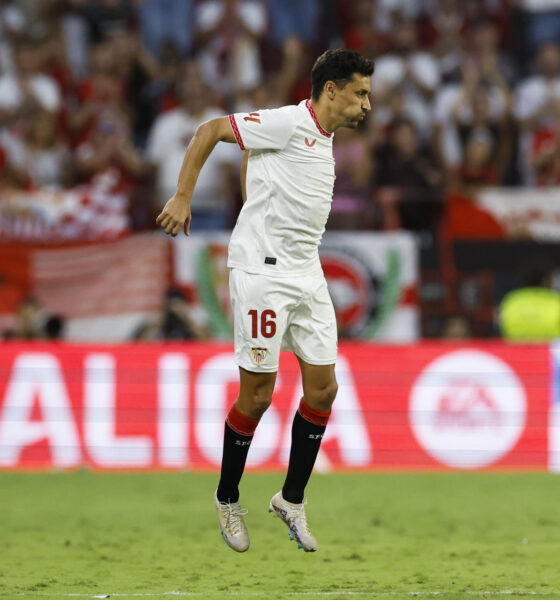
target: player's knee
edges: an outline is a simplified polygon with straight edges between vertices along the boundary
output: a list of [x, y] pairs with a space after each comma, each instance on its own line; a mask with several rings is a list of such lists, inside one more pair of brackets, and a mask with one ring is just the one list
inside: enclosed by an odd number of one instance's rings
[[258, 392], [253, 393], [249, 399], [247, 410], [250, 414], [248, 416], [254, 419], [260, 419], [266, 411], [270, 405], [272, 401], [272, 396], [265, 392]]
[[310, 400], [309, 404], [316, 410], [323, 412], [329, 412], [337, 395], [338, 387], [336, 380], [333, 380], [320, 388], [315, 389], [310, 395]]

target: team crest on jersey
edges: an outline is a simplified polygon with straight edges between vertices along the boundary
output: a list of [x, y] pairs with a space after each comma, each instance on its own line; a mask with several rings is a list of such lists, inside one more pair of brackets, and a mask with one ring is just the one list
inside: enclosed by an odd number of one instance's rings
[[268, 353], [268, 349], [260, 347], [251, 347], [251, 355], [253, 360], [257, 366], [260, 366], [265, 360]]
[[311, 142], [306, 136], [305, 138], [305, 142], [308, 147], [313, 147], [315, 144], [317, 140], [315, 139], [314, 138]]

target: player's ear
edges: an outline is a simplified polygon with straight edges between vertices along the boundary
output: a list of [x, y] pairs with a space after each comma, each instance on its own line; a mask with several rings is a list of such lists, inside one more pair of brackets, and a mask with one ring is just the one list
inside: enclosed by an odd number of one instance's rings
[[332, 81], [327, 81], [324, 86], [323, 91], [327, 96], [329, 100], [333, 100], [336, 94], [336, 84]]

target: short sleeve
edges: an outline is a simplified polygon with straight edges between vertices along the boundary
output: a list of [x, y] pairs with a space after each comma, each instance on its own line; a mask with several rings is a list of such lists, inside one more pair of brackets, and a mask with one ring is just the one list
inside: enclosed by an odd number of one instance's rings
[[284, 148], [293, 134], [297, 124], [294, 112], [294, 107], [284, 107], [277, 109], [268, 109], [245, 113], [237, 113], [229, 115], [229, 120], [239, 147], [243, 150], [254, 150], [263, 149], [280, 150]]

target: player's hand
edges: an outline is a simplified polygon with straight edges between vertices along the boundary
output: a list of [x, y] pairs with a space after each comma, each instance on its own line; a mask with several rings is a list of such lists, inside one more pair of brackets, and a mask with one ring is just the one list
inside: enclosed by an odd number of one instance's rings
[[166, 233], [175, 237], [183, 227], [186, 236], [188, 236], [190, 227], [191, 215], [190, 203], [183, 198], [178, 198], [175, 194], [165, 205], [162, 211], [156, 219], [156, 223], [162, 227]]

